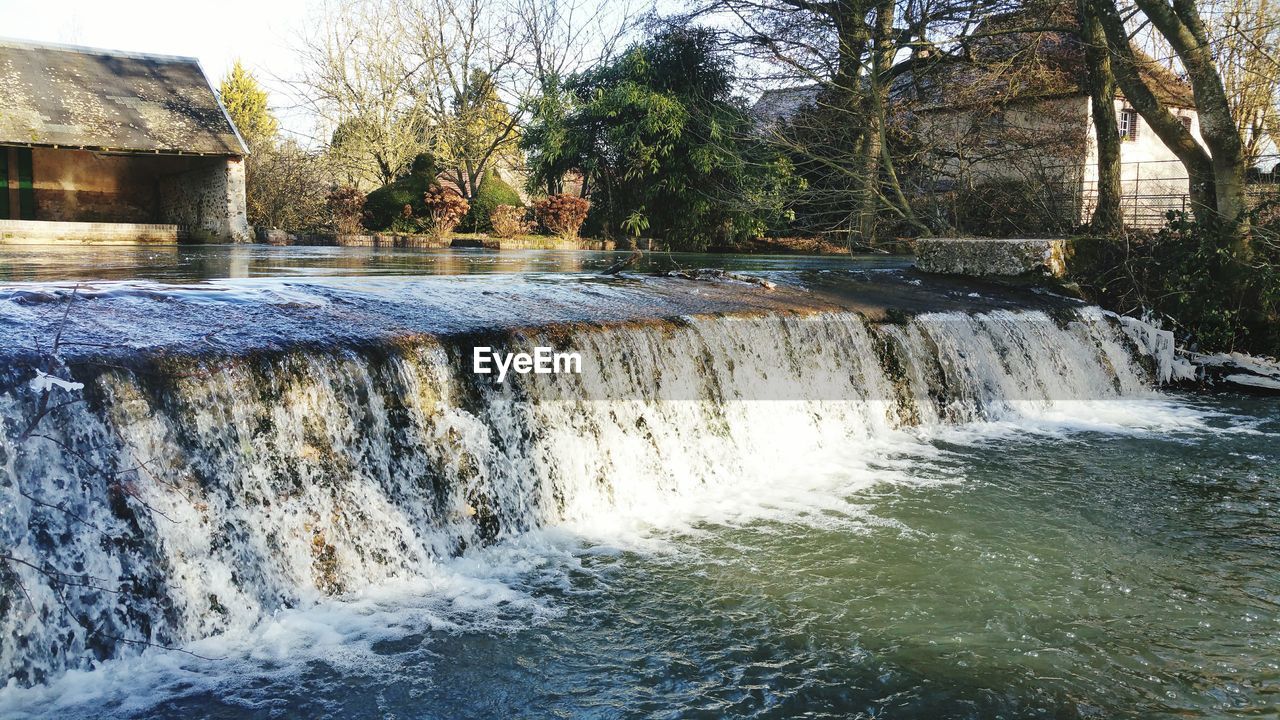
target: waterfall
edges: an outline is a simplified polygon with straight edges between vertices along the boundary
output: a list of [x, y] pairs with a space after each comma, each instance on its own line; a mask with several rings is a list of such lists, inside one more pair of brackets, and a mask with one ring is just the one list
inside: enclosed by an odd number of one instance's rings
[[[859, 444], [905, 428], [1010, 418], [1030, 408], [1143, 394], [1168, 373], [1162, 338], [1093, 308], [1050, 315], [1040, 311], [942, 312], [874, 323], [852, 312], [692, 316], [680, 320], [556, 326], [464, 336], [423, 336], [366, 347], [292, 349], [224, 357], [156, 356], [125, 365], [76, 360], [64, 372], [84, 388], [50, 386], [44, 413], [31, 368], [11, 367], [0, 403], [0, 533], [7, 558], [0, 571], [0, 672], [22, 685], [43, 682], [60, 672], [139, 650], [139, 641], [170, 646], [254, 625], [273, 612], [392, 580], [429, 574], [439, 560], [534, 529], [601, 518], [660, 516], [670, 500], [712, 485], [726, 488], [761, 480], [825, 448]], [[581, 376], [511, 376], [504, 383], [470, 372], [470, 350], [480, 342], [510, 349], [542, 345], [573, 349], [584, 357]]]

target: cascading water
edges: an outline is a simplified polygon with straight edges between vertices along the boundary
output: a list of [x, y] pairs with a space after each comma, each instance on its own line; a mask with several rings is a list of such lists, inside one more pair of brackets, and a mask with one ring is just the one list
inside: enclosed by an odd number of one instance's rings
[[360, 349], [297, 349], [212, 359], [162, 357], [127, 367], [80, 361], [65, 370], [84, 390], [53, 386], [43, 407], [29, 369], [13, 368], [12, 389], [0, 396], [6, 432], [0, 442], [0, 538], [6, 554], [0, 591], [0, 672], [22, 685], [43, 682], [58, 672], [136, 651], [140, 642], [169, 646], [252, 626], [270, 613], [398, 578], [428, 577], [441, 559], [536, 528], [603, 518], [659, 518], [673, 498], [710, 488], [752, 487], [830, 446], [855, 446], [904, 427], [1002, 419], [1036, 407], [1146, 393], [1168, 373], [1170, 339], [1086, 307], [1050, 316], [1039, 311], [943, 312], [875, 324], [855, 313], [725, 315], [588, 327], [560, 326], [506, 333], [486, 342], [512, 348], [548, 345], [572, 348], [583, 356], [582, 376], [519, 376], [502, 383], [472, 374], [468, 357], [476, 337], [426, 336]]

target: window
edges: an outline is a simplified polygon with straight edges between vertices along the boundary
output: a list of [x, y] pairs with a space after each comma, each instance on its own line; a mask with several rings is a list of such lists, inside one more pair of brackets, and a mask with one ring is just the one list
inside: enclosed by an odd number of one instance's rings
[[1180, 116], [1179, 119], [1185, 129], [1189, 132], [1192, 130], [1192, 124], [1193, 122], [1191, 116]]
[[1120, 111], [1118, 118], [1118, 129], [1122, 140], [1136, 140], [1138, 136], [1138, 127], [1139, 117], [1137, 111], [1127, 108]]

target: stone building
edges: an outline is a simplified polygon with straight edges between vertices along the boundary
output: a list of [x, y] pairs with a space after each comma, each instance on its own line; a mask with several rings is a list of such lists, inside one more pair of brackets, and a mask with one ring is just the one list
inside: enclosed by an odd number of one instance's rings
[[0, 39], [0, 242], [97, 241], [179, 241], [238, 242], [248, 240], [243, 161], [248, 151], [196, 59], [122, 52]]
[[[975, 29], [966, 53], [922, 49], [914, 62], [919, 71], [900, 74], [891, 89], [893, 136], [911, 152], [899, 174], [922, 212], [994, 199], [989, 215], [1014, 215], [999, 204], [1014, 183], [1018, 214], [1030, 222], [1022, 231], [1068, 228], [1088, 220], [1097, 201], [1098, 152], [1082, 42], [1076, 33], [1020, 28], [1071, 27], [1077, 24], [1072, 3], [1060, 7], [1053, 18], [1014, 13], [986, 20]], [[1166, 211], [1188, 209], [1188, 178], [1184, 166], [1119, 92], [1112, 102], [1121, 139], [1120, 158], [1125, 221], [1134, 226], [1162, 225]], [[1155, 60], [1138, 51], [1138, 74], [1198, 141], [1199, 121], [1190, 84]], [[756, 103], [754, 112], [762, 126], [788, 122], [799, 113], [824, 102], [821, 86], [811, 85], [767, 91]], [[984, 186], [998, 189], [985, 194]]]
[[[966, 59], [939, 64], [931, 73], [907, 74], [897, 87], [900, 103], [910, 109], [912, 138], [930, 154], [932, 189], [963, 189], [1012, 182], [1024, 187], [1013, 195], [1026, 206], [1021, 215], [1029, 221], [1039, 217], [1060, 230], [1089, 220], [1097, 199], [1098, 157], [1095, 124], [1088, 92], [1083, 40], [1075, 33], [1026, 29], [1046, 26], [1071, 27], [1079, 25], [1074, 2], [1060, 7], [1051, 19], [1018, 12], [992, 18], [978, 25]], [[1122, 210], [1130, 226], [1162, 226], [1167, 210], [1186, 210], [1189, 188], [1187, 172], [1172, 150], [1152, 130], [1120, 91], [1112, 100], [1113, 119], [1119, 129]], [[1147, 87], [1177, 116], [1196, 140], [1200, 140], [1198, 116], [1190, 84], [1136, 47], [1137, 72]], [[1001, 198], [1000, 193], [969, 193], [968, 198]]]

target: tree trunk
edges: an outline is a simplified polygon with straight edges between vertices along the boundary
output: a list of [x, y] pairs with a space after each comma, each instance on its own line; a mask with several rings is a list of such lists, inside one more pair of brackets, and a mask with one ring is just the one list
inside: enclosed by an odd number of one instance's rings
[[1160, 33], [1167, 39], [1182, 63], [1192, 87], [1199, 116], [1201, 136], [1209, 149], [1214, 180], [1215, 203], [1218, 219], [1236, 228], [1236, 250], [1247, 252], [1247, 198], [1245, 190], [1245, 166], [1242, 142], [1239, 129], [1235, 122], [1204, 26], [1192, 0], [1172, 0], [1172, 5], [1166, 4], [1166, 0], [1137, 0], [1137, 4]]
[[1088, 76], [1087, 80], [1097, 148], [1097, 198], [1090, 224], [1095, 231], [1110, 236], [1122, 235], [1124, 228], [1122, 205], [1121, 162], [1121, 147], [1114, 102], [1117, 92], [1116, 80], [1112, 70], [1104, 32], [1088, 0], [1080, 0], [1081, 33]]
[[[926, 236], [930, 234], [929, 228], [917, 218], [909, 201], [902, 189], [888, 142], [891, 79], [890, 75], [897, 49], [894, 24], [896, 7], [895, 0], [880, 0], [876, 7], [876, 19], [873, 28], [872, 46], [873, 50], [869, 92], [877, 130], [877, 140], [881, 165], [876, 181], [883, 175], [884, 191], [883, 203], [892, 207], [910, 225], [920, 234]], [[881, 193], [877, 192], [877, 199], [881, 199]]]
[[1187, 170], [1192, 209], [1201, 219], [1207, 215], [1215, 218], [1218, 213], [1213, 162], [1205, 150], [1146, 84], [1139, 72], [1140, 63], [1131, 47], [1126, 29], [1113, 0], [1089, 0], [1093, 11], [1106, 36], [1113, 73], [1126, 99], [1161, 140], [1179, 159]]

